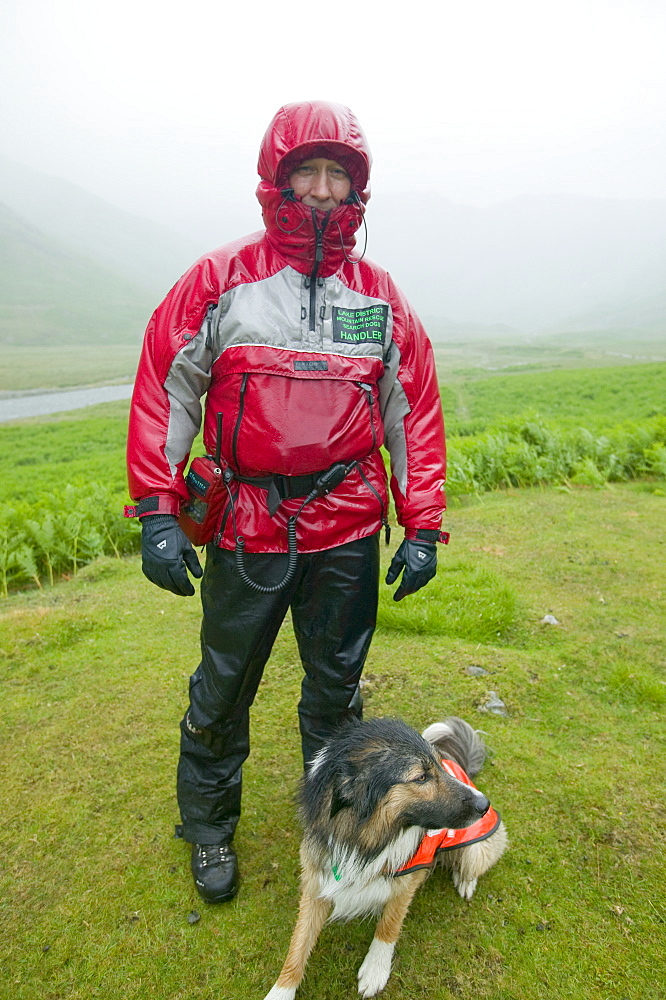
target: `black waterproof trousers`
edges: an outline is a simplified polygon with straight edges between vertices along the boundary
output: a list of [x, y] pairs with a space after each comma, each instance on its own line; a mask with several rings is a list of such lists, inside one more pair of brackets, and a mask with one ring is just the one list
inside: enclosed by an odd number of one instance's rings
[[[231, 842], [240, 815], [242, 766], [249, 752], [249, 710], [278, 631], [289, 607], [304, 671], [298, 711], [304, 763], [308, 763], [339, 724], [347, 718], [361, 716], [360, 678], [376, 623], [379, 570], [379, 535], [373, 535], [325, 551], [299, 555], [296, 573], [288, 586], [270, 595], [253, 591], [241, 580], [236, 570], [234, 552], [209, 545], [201, 590], [203, 613], [201, 636], [202, 660], [190, 682], [190, 706], [181, 724], [181, 747], [177, 784], [184, 839], [193, 843], [222, 844]], [[264, 585], [277, 584], [284, 576], [288, 556], [279, 554], [245, 554], [245, 564], [251, 578]]]

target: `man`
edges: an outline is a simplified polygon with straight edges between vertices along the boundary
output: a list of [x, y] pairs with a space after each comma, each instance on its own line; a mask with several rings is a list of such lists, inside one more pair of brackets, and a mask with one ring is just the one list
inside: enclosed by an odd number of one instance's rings
[[208, 453], [219, 451], [229, 494], [207, 552], [202, 587], [201, 663], [190, 681], [190, 705], [181, 724], [178, 796], [184, 838], [192, 844], [192, 871], [198, 891], [210, 903], [232, 898], [237, 889], [237, 862], [231, 843], [240, 813], [242, 764], [249, 752], [249, 709], [282, 620], [290, 608], [304, 672], [298, 713], [305, 766], [344, 719], [362, 716], [359, 680], [377, 618], [380, 528], [388, 529], [386, 472], [379, 448], [385, 441], [392, 460], [391, 486], [398, 518], [406, 533], [387, 574], [388, 584], [402, 577], [395, 600], [415, 592], [434, 576], [443, 509], [444, 451], [443, 423], [431, 347], [422, 326], [387, 273], [353, 252], [369, 194], [370, 153], [363, 132], [348, 108], [323, 102], [305, 102], [281, 107], [268, 128], [260, 150], [258, 195], [266, 229], [205, 255], [181, 278], [152, 316], [146, 335], [132, 402], [128, 446], [129, 483], [142, 523], [144, 573], [151, 581], [181, 596], [195, 593], [188, 575], [202, 576], [199, 560], [176, 520], [189, 495], [183, 477], [192, 442], [201, 424], [201, 398], [205, 393], [204, 440]]

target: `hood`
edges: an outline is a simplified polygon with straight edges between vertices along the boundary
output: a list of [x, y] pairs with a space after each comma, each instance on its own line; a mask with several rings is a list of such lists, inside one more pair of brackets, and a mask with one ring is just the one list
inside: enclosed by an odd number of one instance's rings
[[[258, 171], [261, 179], [257, 191], [269, 240], [295, 270], [309, 274], [315, 264], [316, 244], [316, 229], [323, 227], [323, 258], [317, 270], [324, 277], [337, 271], [345, 259], [352, 259], [355, 247], [355, 233], [362, 224], [365, 204], [370, 197], [369, 180], [371, 156], [365, 135], [353, 113], [343, 105], [320, 101], [311, 101], [284, 105], [274, 116], [263, 138], [259, 154]], [[348, 171], [352, 184], [352, 198], [329, 213], [314, 210], [285, 194], [290, 173], [302, 160], [320, 156], [336, 160]]]
[[261, 144], [258, 165], [259, 176], [276, 188], [287, 187], [290, 172], [305, 159], [321, 156], [337, 160], [350, 174], [353, 189], [365, 204], [370, 196], [369, 183], [371, 156], [366, 138], [353, 112], [343, 105], [321, 101], [290, 103], [280, 108], [269, 125]]

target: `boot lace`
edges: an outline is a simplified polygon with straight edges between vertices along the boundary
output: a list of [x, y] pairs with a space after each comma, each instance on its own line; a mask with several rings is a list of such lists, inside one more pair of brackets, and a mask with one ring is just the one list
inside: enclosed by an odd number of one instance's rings
[[197, 845], [197, 853], [199, 862], [202, 867], [207, 867], [224, 863], [231, 860], [231, 852], [228, 845]]

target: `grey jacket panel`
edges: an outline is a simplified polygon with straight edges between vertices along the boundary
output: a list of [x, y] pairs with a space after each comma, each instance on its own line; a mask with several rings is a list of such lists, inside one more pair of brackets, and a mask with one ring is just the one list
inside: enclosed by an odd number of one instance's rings
[[212, 351], [211, 346], [207, 341], [207, 322], [205, 321], [199, 333], [176, 354], [164, 384], [169, 400], [169, 419], [165, 449], [165, 453], [173, 476], [176, 472], [176, 466], [189, 454], [193, 441], [201, 426], [202, 415], [201, 398], [207, 390], [211, 379]]
[[[380, 404], [393, 471], [403, 494], [407, 483], [407, 459], [403, 420], [410, 410], [404, 390], [397, 377], [401, 357], [398, 345], [392, 341], [393, 319], [390, 303], [349, 289], [336, 275], [321, 280], [316, 287], [316, 330], [309, 330], [310, 279], [287, 266], [268, 278], [239, 285], [222, 295], [210, 318], [206, 318], [199, 332], [175, 357], [165, 383], [170, 406], [166, 453], [172, 473], [189, 452], [202, 420], [201, 398], [208, 389], [213, 362], [230, 347], [261, 345], [296, 352], [318, 352], [346, 357], [376, 357], [384, 360], [384, 374], [379, 382]], [[333, 310], [363, 310], [382, 305], [386, 310], [386, 327], [383, 341], [340, 342], [334, 339]]]
[[407, 448], [403, 421], [411, 409], [403, 387], [397, 376], [400, 364], [401, 356], [397, 343], [392, 342], [385, 358], [385, 374], [379, 382], [379, 398], [385, 433], [385, 443], [391, 457], [392, 470], [401, 492], [404, 496], [407, 488]]
[[228, 347], [247, 345], [261, 345], [294, 350], [306, 350], [301, 337], [301, 290], [299, 282], [293, 279], [302, 277], [290, 268], [286, 267], [270, 277], [237, 286], [221, 296], [214, 318], [214, 356], [216, 360]]
[[[254, 282], [239, 285], [222, 295], [214, 319], [215, 341], [214, 354], [215, 360], [229, 347], [245, 345], [262, 345], [298, 352], [316, 352], [353, 357], [381, 357], [391, 342], [393, 321], [390, 305], [385, 301], [348, 289], [336, 275], [318, 280], [315, 289], [315, 330], [309, 330], [310, 302], [310, 278], [287, 266], [272, 276]], [[333, 310], [362, 310], [381, 305], [387, 310], [386, 329], [383, 342], [341, 342], [334, 340]]]

